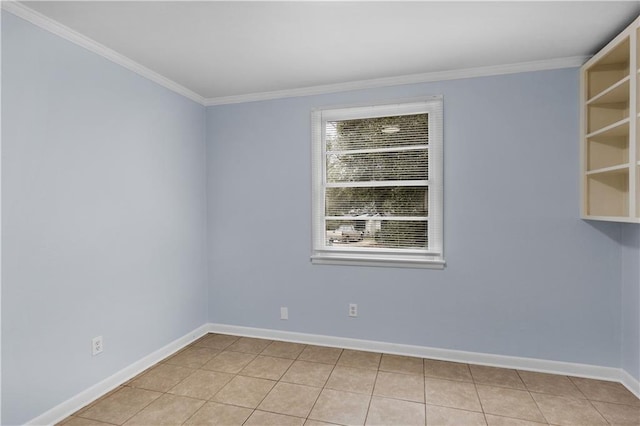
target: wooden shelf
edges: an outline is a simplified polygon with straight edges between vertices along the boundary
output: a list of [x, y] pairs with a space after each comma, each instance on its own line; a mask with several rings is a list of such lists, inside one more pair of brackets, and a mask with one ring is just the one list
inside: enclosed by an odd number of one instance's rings
[[629, 100], [629, 88], [630, 76], [627, 76], [607, 88], [587, 101], [587, 105], [603, 105], [628, 102]]
[[[587, 100], [602, 92], [629, 75], [630, 67], [630, 36], [628, 35], [612, 47], [606, 46], [601, 55], [596, 55], [595, 60], [587, 63], [590, 64], [586, 67], [587, 77]], [[633, 69], [637, 69], [634, 65]]]
[[595, 170], [623, 164], [629, 162], [629, 147], [628, 126], [622, 134], [618, 134], [618, 127], [610, 129], [608, 132], [602, 132], [595, 136], [586, 139], [586, 171], [590, 172]]
[[629, 163], [621, 164], [612, 166], [600, 168], [588, 171], [586, 174], [590, 176], [590, 175], [605, 174], [611, 174], [628, 173]]
[[587, 214], [595, 216], [613, 216], [620, 217], [629, 216], [628, 212], [629, 208], [629, 188], [628, 167], [624, 170], [616, 170], [594, 174], [587, 177], [587, 189], [589, 198], [589, 202], [587, 206]]
[[587, 138], [602, 137], [600, 138], [607, 137], [613, 138], [622, 137], [628, 137], [629, 133], [629, 118], [627, 117], [603, 127], [596, 130], [586, 135]]
[[[640, 223], [640, 45], [640, 17], [583, 66], [581, 71], [581, 115], [582, 119], [581, 140], [582, 217], [588, 219]], [[638, 52], [631, 52], [631, 46], [638, 49]]]
[[620, 217], [612, 216], [603, 216], [587, 215], [583, 215], [582, 218], [584, 219], [591, 220], [606, 221], [613, 222], [636, 223], [640, 223], [640, 218], [632, 218], [624, 216], [618, 216]]

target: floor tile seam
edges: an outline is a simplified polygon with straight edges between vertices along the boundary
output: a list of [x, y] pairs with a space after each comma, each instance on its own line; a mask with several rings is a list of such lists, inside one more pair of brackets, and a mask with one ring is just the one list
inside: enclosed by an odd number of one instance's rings
[[[517, 370], [509, 368], [497, 367], [489, 367], [495, 369], [509, 371], [514, 371], [522, 387], [516, 387], [504, 385], [494, 384], [489, 385], [500, 387], [505, 387], [522, 390], [526, 390], [527, 388], [524, 382], [520, 376]], [[475, 364], [468, 364], [470, 373], [472, 377], [473, 381], [479, 384], [487, 384], [480, 382], [478, 378], [477, 380], [470, 366], [475, 365], [480, 367], [484, 367], [483, 365]]]
[[[428, 406], [442, 408], [446, 408], [463, 411], [471, 413], [480, 414], [493, 414], [491, 413], [485, 413], [482, 409], [481, 411], [471, 410], [466, 408], [454, 407], [442, 405], [431, 403], [427, 403], [424, 405]], [[500, 414], [501, 417], [514, 418], [516, 417], [512, 417], [501, 415]]]
[[[209, 401], [208, 399], [203, 399], [190, 396], [181, 395], [175, 394], [171, 394], [167, 392], [166, 392], [163, 394], [167, 396], [174, 397], [185, 398], [197, 401], [205, 402], [205, 403]], [[154, 402], [158, 400], [160, 397], [155, 400], [154, 401]]]
[[419, 376], [426, 377], [421, 373], [410, 373], [399, 371], [388, 370], [382, 369], [378, 369], [378, 371], [386, 372], [388, 373], [401, 374], [411, 376]]
[[570, 381], [578, 390], [585, 398], [585, 399], [590, 400], [590, 399], [587, 394], [583, 391], [575, 380], [575, 379], [579, 379], [579, 378], [571, 376], [566, 376]]
[[486, 386], [499, 388], [506, 389], [516, 390], [520, 391], [529, 392], [529, 390], [525, 387], [515, 387], [504, 385], [492, 383], [480, 382], [474, 381], [474, 384], [482, 386]]
[[[83, 419], [88, 420], [95, 421], [109, 425], [120, 426], [120, 424], [116, 423], [108, 422], [103, 420], [99, 420], [94, 418], [88, 417], [83, 416], [74, 414], [68, 417], [74, 417]], [[131, 418], [134, 416], [132, 416], [128, 418], [122, 423], [122, 425]]]
[[186, 365], [173, 362], [165, 361], [167, 362], [162, 362], [163, 364], [177, 366], [188, 368], [199, 369], [197, 370], [201, 369], [201, 367], [209, 361], [209, 360], [204, 363], [198, 366], [196, 366], [194, 367], [190, 365]]
[[374, 396], [384, 398], [392, 399], [401, 401], [419, 403], [426, 404], [426, 396], [425, 383], [423, 379], [422, 387], [422, 401], [419, 401], [386, 395], [376, 394], [376, 387], [379, 375], [380, 374], [376, 374], [376, 378], [374, 384], [371, 396], [374, 397]]
[[[213, 402], [218, 404], [231, 405], [236, 407], [247, 408], [255, 410], [257, 406], [255, 407], [251, 407], [243, 406], [225, 402], [215, 401], [214, 399], [217, 395], [219, 393], [232, 381], [238, 376], [242, 377], [255, 379], [257, 377], [246, 376], [242, 376], [236, 373], [233, 378], [211, 396], [206, 402]], [[265, 396], [258, 404], [259, 405], [266, 396], [271, 392], [278, 382], [273, 380], [267, 379], [257, 378], [261, 380], [267, 380], [275, 382], [269, 390]]]
[[[517, 420], [524, 420], [524, 419], [515, 418], [515, 417], [506, 416], [501, 414], [497, 414], [485, 413], [485, 418], [486, 420], [486, 415], [490, 415], [495, 417], [499, 417], [508, 419]], [[543, 423], [531, 420], [525, 420], [534, 423], [545, 424], [552, 426], [556, 426], [558, 425], [553, 425], [547, 421], [545, 419], [545, 422]], [[487, 423], [488, 425], [488, 420]]]
[[[165, 391], [163, 393], [171, 395], [177, 395], [169, 393], [178, 386], [188, 378], [195, 374], [196, 374], [199, 369], [193, 369], [194, 371], [190, 374], [182, 379], [173, 386]], [[182, 395], [178, 395], [176, 396], [180, 396]]]
[[[292, 361], [291, 362], [287, 368], [280, 376], [277, 380], [278, 384], [281, 380], [293, 366], [295, 363], [297, 359], [298, 358], [291, 360], [293, 359], [288, 358], [286, 359]], [[281, 359], [285, 359], [286, 358], [279, 358]], [[286, 383], [285, 381], [284, 383]], [[276, 384], [277, 386], [277, 383]], [[275, 388], [275, 385], [274, 386]]]
[[287, 381], [292, 379], [285, 379], [283, 374], [283, 376], [278, 382], [278, 383], [281, 382], [287, 384], [298, 385], [312, 387], [322, 389], [324, 389], [326, 383], [326, 379], [324, 384], [320, 386], [316, 386], [307, 384], [294, 382], [292, 381]]
[[310, 417], [311, 415], [311, 413], [310, 413], [305, 422], [308, 420], [314, 421], [322, 423], [335, 425], [342, 426], [354, 426], [354, 425], [347, 423], [342, 423], [331, 421], [331, 422]]
[[[325, 381], [321, 390], [315, 400], [307, 416], [307, 421], [308, 419], [316, 405], [318, 400], [322, 394], [323, 391], [329, 388], [325, 388], [330, 378], [334, 371], [337, 366], [337, 361], [339, 360], [336, 360], [336, 364], [334, 364]], [[313, 420], [315, 419], [310, 419]], [[306, 424], [306, 419], [305, 422]]]
[[426, 394], [425, 396], [425, 405], [435, 406], [438, 407], [449, 408], [458, 410], [462, 410], [470, 412], [479, 413], [485, 414], [483, 406], [479, 396], [477, 396], [480, 407], [479, 411], [466, 408], [463, 408], [455, 406], [445, 405], [432, 402], [426, 401]]
[[609, 404], [618, 405], [634, 408], [640, 410], [640, 398], [637, 403], [633, 404], [629, 404], [621, 402], [604, 401], [602, 400], [593, 399], [585, 398], [587, 400], [593, 403], [594, 402]]
[[[368, 401], [367, 409], [365, 414], [365, 418], [363, 424], [366, 425], [367, 420], [369, 416], [370, 411], [377, 382], [380, 369], [376, 370], [376, 375], [372, 389], [371, 395], [369, 395], [369, 403]], [[426, 424], [426, 411], [425, 413], [425, 426]]]
[[463, 381], [451, 379], [433, 377], [429, 376], [424, 376], [425, 381], [425, 385], [427, 380], [433, 380], [444, 381], [452, 383], [463, 384], [471, 384], [476, 385], [476, 383], [472, 381]]
[[[546, 392], [534, 391], [529, 391], [533, 398], [533, 395], [540, 395], [544, 396], [551, 397], [563, 398], [571, 400], [587, 402], [591, 403], [594, 402], [607, 402], [605, 401], [591, 400], [591, 399], [584, 397], [586, 398], [580, 398], [568, 395], [564, 395], [554, 394]], [[629, 404], [616, 404], [619, 405], [623, 405], [627, 406]]]
[[194, 416], [201, 410], [205, 407], [208, 401], [206, 401], [186, 419], [180, 424], [183, 425], [184, 425]]
[[609, 403], [610, 404], [622, 405], [630, 407], [640, 408], [640, 398], [636, 403], [632, 404], [628, 404], [623, 402], [619, 402], [607, 401], [601, 399], [587, 398], [589, 397], [585, 398], [585, 399], [591, 402]]
[[612, 424], [605, 416], [595, 405], [592, 401], [587, 399], [588, 402], [591, 406], [601, 417], [606, 423], [608, 425], [612, 425]]
[[308, 362], [316, 364], [328, 365], [332, 365], [335, 366], [336, 364], [337, 363], [332, 363], [319, 361], [315, 361], [304, 359], [296, 359], [296, 361], [304, 362]]
[[250, 355], [254, 357], [248, 362], [250, 362], [257, 358], [259, 356], [256, 354], [249, 354], [245, 352], [229, 351], [225, 349], [219, 352], [212, 358], [208, 361], [202, 365], [206, 365], [213, 360], [217, 358], [221, 355], [226, 353], [237, 354], [246, 355]]
[[166, 392], [167, 394], [177, 396], [181, 396], [188, 397], [193, 399], [197, 399], [207, 401], [211, 401], [213, 397], [233, 379], [232, 377], [231, 379], [224, 383], [219, 389], [215, 391], [213, 395], [208, 398], [205, 399], [187, 395], [176, 393], [172, 393], [173, 388]]
[[280, 415], [292, 417], [306, 420], [311, 411], [308, 412], [306, 416], [303, 417], [287, 413], [284, 413], [262, 408], [259, 406], [254, 409], [254, 412], [257, 411]]
[[[482, 403], [482, 398], [481, 400], [480, 395], [476, 383], [473, 383], [474, 388], [476, 397], [480, 406], [480, 409], [483, 414], [486, 423], [488, 424], [486, 417], [487, 412], [486, 414], [484, 407]], [[426, 391], [425, 393], [425, 398], [426, 396]]]
[[[519, 418], [521, 417], [511, 417], [497, 414], [489, 413], [487, 412], [482, 403], [482, 398], [480, 398], [480, 392], [478, 392], [478, 383], [473, 383], [476, 390], [476, 393], [478, 397], [478, 401], [480, 404], [480, 408], [482, 409], [482, 413], [484, 417], [484, 421], [488, 424], [490, 423], [487, 419], [487, 414], [494, 416], [507, 417], [505, 418], [512, 419], [530, 421], [534, 420]], [[533, 401], [545, 422], [545, 423], [550, 424], [542, 411], [538, 405], [538, 404], [531, 394], [531, 392], [525, 390], [529, 395], [529, 396]], [[486, 386], [488, 385], [479, 384], [482, 386]], [[511, 389], [513, 390], [522, 390], [520, 389]], [[502, 388], [505, 389], [509, 389], [511, 388]], [[494, 387], [499, 387], [498, 385]], [[469, 411], [468, 409], [464, 411]]]
[[257, 409], [254, 407], [250, 407], [239, 405], [233, 403], [225, 402], [214, 401], [213, 399], [210, 399], [205, 402], [205, 406], [207, 403], [211, 403], [221, 405], [231, 406], [237, 408], [241, 408], [246, 409], [253, 410]]
[[589, 398], [585, 396], [584, 398], [578, 398], [573, 396], [553, 394], [545, 392], [535, 391], [530, 391], [531, 394], [536, 394], [555, 397], [571, 399], [578, 401], [588, 401], [591, 405], [595, 407], [593, 403], [596, 402], [610, 404], [618, 405], [628, 407], [636, 408], [640, 409], [640, 404], [628, 404], [621, 402], [615, 402]]
[[[269, 390], [256, 405], [254, 408], [253, 406], [254, 412], [259, 409], [258, 408], [264, 401], [267, 397], [275, 388], [279, 382], [279, 380], [276, 380], [272, 387]], [[268, 380], [270, 379], [266, 379], [264, 380]], [[242, 376], [245, 377], [247, 376]]]
[[[262, 377], [246, 375], [246, 372], [245, 374], [241, 374], [241, 372], [235, 373], [236, 378], [237, 376], [241, 377], [255, 379], [266, 380], [271, 381], [276, 383], [280, 380], [278, 379], [273, 379]], [[231, 374], [233, 373], [228, 373]]]
[[546, 415], [544, 413], [537, 401], [533, 396], [534, 392], [528, 391], [529, 396], [533, 401], [538, 410], [547, 424], [550, 424], [550, 422]]
[[327, 387], [326, 385], [322, 388], [325, 389], [335, 391], [346, 392], [354, 394], [363, 395], [369, 395], [369, 396], [373, 395], [373, 390], [372, 388], [371, 392], [360, 392], [351, 390], [339, 389], [340, 388]]
[[[291, 359], [295, 360], [294, 361], [298, 359], [300, 355], [308, 345], [306, 344], [300, 344], [304, 346], [302, 350], [297, 354], [295, 358], [286, 357], [282, 356], [272, 355], [266, 355], [268, 356], [272, 356], [278, 358]], [[269, 346], [275, 342], [284, 342], [282, 341], [277, 341], [273, 340], [271, 344], [267, 345], [260, 354], [261, 354], [268, 349]], [[293, 343], [291, 342], [286, 342], [289, 343]]]
[[[130, 416], [122, 423], [123, 425], [132, 418], [150, 405], [157, 400], [163, 396], [166, 393], [157, 391], [153, 391], [153, 392], [161, 394], [149, 402]], [[87, 419], [94, 420], [106, 423], [112, 424], [112, 423], [97, 419], [96, 418], [82, 417]], [[106, 398], [106, 396], [101, 398], [98, 401], [102, 400], [102, 398]], [[150, 390], [144, 389], [140, 389], [143, 390], [148, 391]], [[113, 394], [112, 392], [111, 395]], [[80, 417], [82, 416], [77, 416]]]
[[436, 376], [424, 375], [425, 379], [445, 380], [448, 381], [460, 383], [476, 383], [472, 380], [464, 380], [449, 378], [442, 377]]
[[336, 363], [337, 366], [348, 368], [355, 368], [363, 370], [375, 371], [379, 371], [378, 368], [366, 367], [362, 367], [357, 365], [345, 364], [341, 364], [339, 359]]
[[423, 391], [423, 396], [422, 401], [417, 401], [414, 399], [409, 399], [401, 397], [398, 397], [380, 394], [375, 392], [375, 387], [374, 390], [371, 396], [373, 396], [391, 399], [402, 401], [420, 403], [426, 404], [426, 396], [424, 392]]
[[[525, 381], [520, 373], [527, 370], [519, 370], [517, 369], [515, 370], [523, 383], [525, 387], [529, 392], [534, 393], [544, 394], [558, 396], [562, 396], [569, 397], [571, 396], [565, 395], [553, 394], [549, 392], [546, 392], [538, 390], [531, 389], [531, 387]], [[562, 377], [569, 379], [569, 381], [575, 388], [584, 398], [575, 398], [578, 399], [588, 399], [587, 397], [578, 387], [571, 379], [571, 376], [560, 374], [540, 373], [543, 374], [549, 374], [553, 376]], [[575, 397], [570, 397], [573, 398]]]
[[590, 399], [586, 398], [581, 392], [582, 397], [578, 397], [570, 395], [557, 393], [551, 393], [551, 392], [532, 389], [527, 388], [525, 390], [532, 394], [536, 394], [557, 397], [566, 398], [575, 400], [580, 401], [586, 401]]

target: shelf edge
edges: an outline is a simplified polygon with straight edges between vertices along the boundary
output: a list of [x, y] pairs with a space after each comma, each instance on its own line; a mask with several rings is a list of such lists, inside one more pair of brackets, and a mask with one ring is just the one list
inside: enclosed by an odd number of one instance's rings
[[581, 215], [581, 220], [588, 220], [603, 221], [612, 222], [635, 223], [640, 223], [640, 218], [634, 218], [627, 216], [601, 216], [585, 215]]
[[590, 105], [608, 94], [613, 91], [617, 88], [623, 85], [628, 81], [629, 83], [631, 80], [630, 75], [627, 75], [627, 76], [616, 82], [610, 86], [594, 96], [586, 101], [586, 105]]
[[584, 173], [588, 176], [597, 174], [601, 174], [618, 171], [622, 171], [630, 168], [630, 163], [623, 163], [625, 164], [620, 164], [618, 165], [601, 168], [596, 169], [592, 170], [588, 170]]
[[589, 138], [593, 137], [610, 130], [628, 123], [630, 123], [630, 118], [628, 117], [623, 119], [609, 125], [605, 127], [585, 135], [585, 138]]

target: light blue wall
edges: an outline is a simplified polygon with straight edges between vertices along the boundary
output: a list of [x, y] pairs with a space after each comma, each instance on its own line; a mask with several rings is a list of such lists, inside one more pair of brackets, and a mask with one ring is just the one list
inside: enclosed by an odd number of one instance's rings
[[626, 224], [622, 227], [622, 238], [621, 242], [622, 248], [622, 368], [640, 382], [640, 225]]
[[[619, 367], [621, 342], [620, 224], [588, 223], [579, 219], [578, 69], [567, 69], [421, 84], [335, 94], [211, 107], [207, 109], [210, 293], [209, 318], [212, 322], [472, 351]], [[312, 108], [366, 102], [385, 102], [397, 98], [444, 94], [445, 134], [445, 254], [448, 265], [444, 271], [430, 270], [310, 265], [309, 258], [311, 245], [310, 112]], [[359, 303], [359, 318], [347, 317], [348, 302]], [[279, 306], [289, 306], [289, 321], [279, 321]]]
[[[2, 254], [2, 424], [20, 424], [39, 415], [206, 322], [206, 243], [205, 108], [200, 106], [90, 52], [35, 27], [6, 12], [2, 14]], [[106, 352], [96, 357], [90, 356], [91, 337], [103, 335]]]

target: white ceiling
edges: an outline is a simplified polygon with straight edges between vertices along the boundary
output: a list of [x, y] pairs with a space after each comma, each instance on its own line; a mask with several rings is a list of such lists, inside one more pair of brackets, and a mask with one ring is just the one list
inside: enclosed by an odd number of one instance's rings
[[585, 56], [593, 54], [640, 13], [640, 1], [612, 2], [397, 2], [223, 2], [165, 1], [121, 2], [76, 1], [70, 2], [47, 1], [43, 2], [25, 2], [26, 6], [90, 38], [206, 98], [219, 98], [434, 72]]

